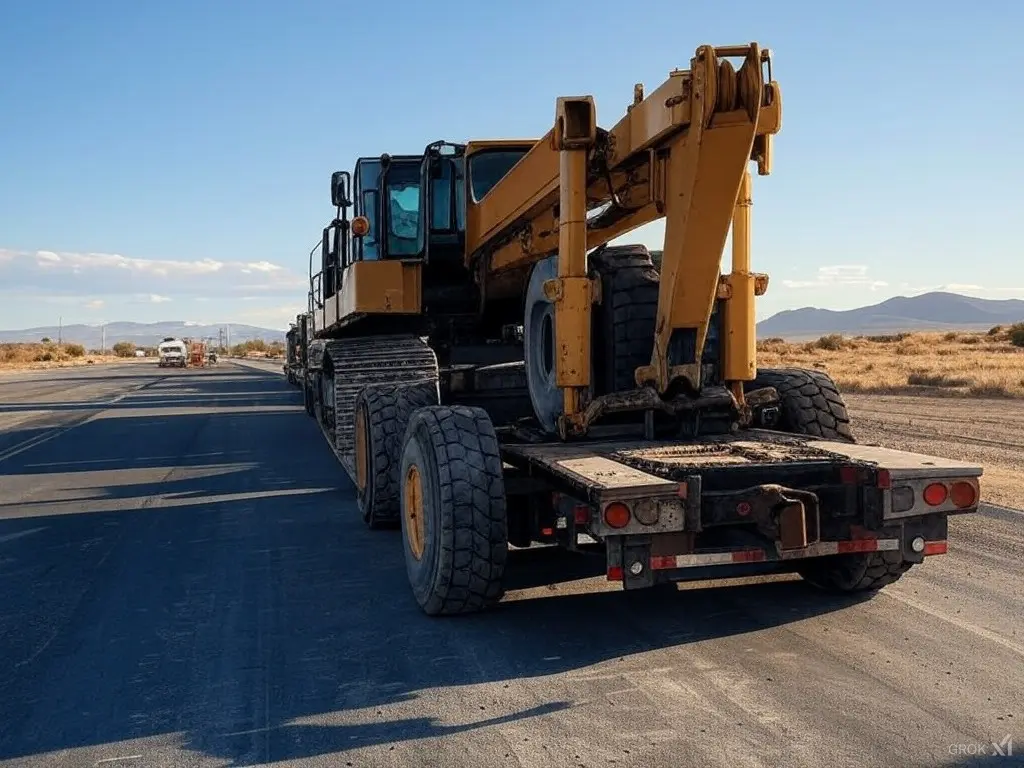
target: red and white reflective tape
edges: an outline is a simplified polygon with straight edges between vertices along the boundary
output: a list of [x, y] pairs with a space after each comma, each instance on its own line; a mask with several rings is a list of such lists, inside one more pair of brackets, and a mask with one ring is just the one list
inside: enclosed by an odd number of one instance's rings
[[818, 542], [801, 549], [780, 551], [775, 558], [769, 558], [767, 551], [762, 549], [748, 549], [729, 552], [659, 556], [651, 556], [650, 567], [655, 570], [740, 563], [763, 562], [772, 559], [786, 560], [829, 555], [883, 551], [894, 551], [900, 548], [899, 539], [858, 539], [856, 540]]
[[817, 542], [803, 549], [784, 551], [779, 552], [779, 559], [795, 559], [803, 557], [824, 556], [828, 555], [882, 551], [895, 551], [900, 549], [900, 543], [898, 539], [856, 539], [854, 540]]

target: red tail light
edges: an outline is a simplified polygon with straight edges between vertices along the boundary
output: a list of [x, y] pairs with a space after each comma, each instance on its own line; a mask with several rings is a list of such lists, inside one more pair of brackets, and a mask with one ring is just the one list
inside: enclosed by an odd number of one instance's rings
[[922, 495], [924, 500], [929, 506], [936, 507], [942, 505], [948, 499], [948, 491], [946, 486], [941, 483], [932, 483], [925, 488]]
[[962, 509], [972, 506], [977, 502], [977, 493], [973, 484], [965, 481], [954, 482], [951, 491], [951, 498], [955, 506]]
[[607, 525], [612, 528], [622, 528], [628, 525], [631, 517], [629, 507], [625, 504], [621, 502], [612, 502], [605, 507], [604, 514], [604, 519]]

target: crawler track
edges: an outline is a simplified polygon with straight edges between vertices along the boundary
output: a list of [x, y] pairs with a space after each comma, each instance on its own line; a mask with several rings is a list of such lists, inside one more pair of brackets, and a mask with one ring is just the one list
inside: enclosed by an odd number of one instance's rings
[[351, 478], [355, 476], [354, 457], [354, 407], [359, 391], [367, 385], [395, 383], [410, 383], [427, 380], [437, 382], [439, 375], [437, 357], [424, 338], [410, 335], [391, 335], [330, 341], [325, 346], [325, 357], [329, 359], [329, 370], [333, 371], [333, 413], [321, 421], [321, 427], [335, 454]]

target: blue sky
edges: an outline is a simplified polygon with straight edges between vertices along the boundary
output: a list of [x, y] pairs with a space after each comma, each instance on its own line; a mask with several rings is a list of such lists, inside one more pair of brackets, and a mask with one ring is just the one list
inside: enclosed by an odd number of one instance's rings
[[[329, 217], [329, 175], [364, 154], [416, 152], [431, 140], [541, 135], [550, 127], [557, 95], [594, 94], [601, 125], [613, 125], [631, 99], [634, 81], [653, 89], [673, 67], [686, 67], [697, 45], [757, 42], [771, 48], [783, 96], [783, 120], [772, 177], [754, 179], [753, 265], [773, 277], [757, 315], [806, 305], [846, 308], [941, 287], [990, 298], [1024, 297], [1024, 266], [1018, 233], [1022, 213], [1021, 96], [1023, 6], [1009, 0], [965, 4], [948, 2], [632, 2], [383, 2], [187, 0], [158, 4], [124, 0], [5, 2], [0, 19], [0, 329], [63, 323], [174, 319], [209, 322], [245, 322], [280, 328], [303, 307], [308, 255]], [[663, 229], [656, 223], [629, 237], [658, 247]]]

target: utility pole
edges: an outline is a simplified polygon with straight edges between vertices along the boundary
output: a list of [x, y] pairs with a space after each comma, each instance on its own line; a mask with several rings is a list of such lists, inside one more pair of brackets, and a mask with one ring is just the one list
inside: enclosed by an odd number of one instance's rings
[[59, 316], [58, 337], [58, 345], [62, 345], [62, 316]]
[[105, 355], [105, 324], [101, 326], [101, 355]]

